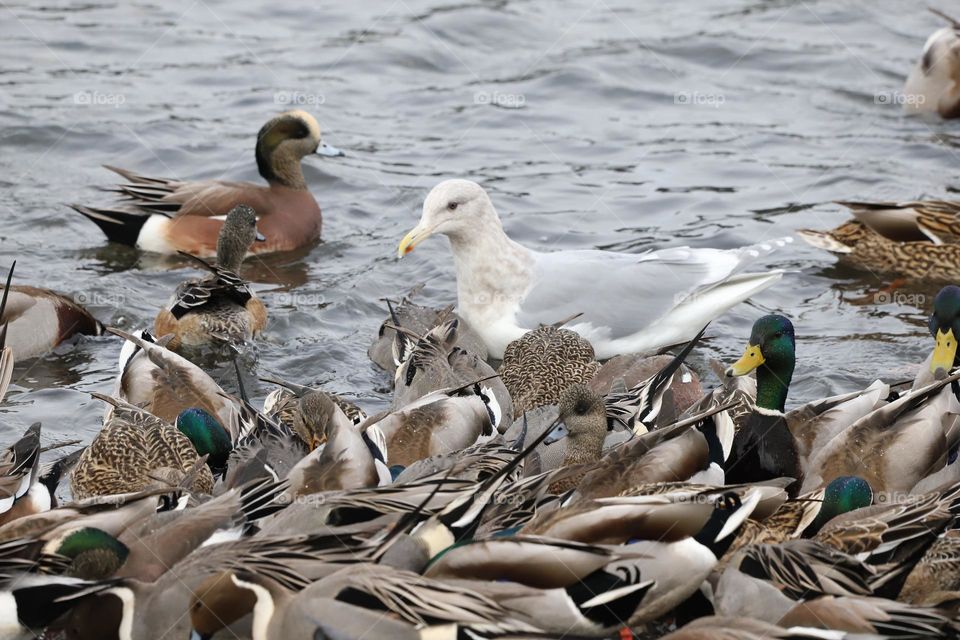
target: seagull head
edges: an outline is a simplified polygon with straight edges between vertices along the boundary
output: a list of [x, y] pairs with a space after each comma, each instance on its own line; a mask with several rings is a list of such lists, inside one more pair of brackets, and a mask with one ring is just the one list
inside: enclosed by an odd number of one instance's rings
[[477, 231], [477, 224], [487, 220], [499, 220], [488, 195], [480, 185], [468, 180], [454, 179], [442, 182], [433, 188], [425, 200], [420, 221], [401, 241], [398, 250], [398, 257], [402, 257], [411, 252], [418, 243], [431, 236], [438, 233], [453, 237], [466, 237], [469, 233]]

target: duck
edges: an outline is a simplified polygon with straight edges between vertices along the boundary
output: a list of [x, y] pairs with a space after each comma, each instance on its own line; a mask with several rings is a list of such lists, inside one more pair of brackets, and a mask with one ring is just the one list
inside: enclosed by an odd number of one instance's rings
[[837, 203], [849, 208], [854, 217], [830, 231], [802, 229], [797, 232], [808, 244], [838, 255], [842, 261], [874, 273], [889, 273], [905, 278], [939, 281], [954, 281], [960, 274], [960, 220], [956, 217], [960, 210], [960, 201], [926, 200], [925, 201], [883, 202], [841, 201]]
[[503, 412], [492, 389], [483, 382], [473, 382], [462, 386], [434, 391], [397, 410], [371, 417], [360, 427], [366, 438], [374, 442], [383, 443], [383, 458], [392, 466], [406, 467], [422, 459], [437, 455], [461, 450], [472, 445], [492, 440], [498, 435], [502, 424]]
[[956, 59], [956, 51], [960, 44], [960, 22], [933, 8], [927, 9], [948, 22], [948, 26], [940, 28], [931, 34], [924, 45], [921, 58], [910, 72], [903, 89], [905, 112], [917, 114], [936, 114], [945, 119], [960, 118], [960, 91], [957, 87], [957, 82], [960, 78], [960, 64]]
[[321, 210], [308, 188], [301, 169], [301, 158], [314, 154], [327, 157], [343, 155], [339, 150], [322, 142], [319, 124], [312, 115], [302, 110], [290, 110], [269, 119], [258, 132], [255, 153], [258, 171], [269, 186], [219, 180], [189, 181], [144, 176], [125, 169], [105, 166], [126, 181], [113, 189], [126, 199], [116, 207], [93, 207], [77, 204], [68, 206], [95, 223], [111, 241], [155, 253], [175, 255], [180, 251], [205, 258], [214, 256], [224, 216], [237, 204], [247, 204], [257, 212], [259, 227], [266, 240], [250, 247], [250, 251], [257, 254], [291, 250], [310, 245], [320, 238], [322, 222]]
[[[821, 477], [818, 470], [810, 471], [825, 445], [858, 420], [885, 406], [890, 387], [878, 381], [863, 390], [810, 402], [785, 414], [785, 406], [796, 363], [796, 338], [794, 326], [787, 317], [777, 314], [768, 314], [755, 320], [743, 356], [724, 371], [727, 377], [744, 376], [756, 371], [756, 398], [751, 410], [745, 417], [733, 440], [733, 448], [725, 467], [727, 482], [746, 483], [785, 477], [796, 479], [789, 492], [794, 496], [818, 489], [840, 475], [856, 475], [855, 470], [849, 474], [838, 473]], [[811, 482], [803, 482], [806, 475]]]
[[204, 581], [196, 591], [189, 609], [194, 638], [209, 638], [228, 624], [252, 613], [252, 640], [267, 640], [271, 638], [310, 639], [316, 637], [362, 637], [376, 631], [377, 637], [408, 638], [431, 637], [430, 628], [444, 629], [438, 637], [457, 636], [457, 627], [464, 627], [463, 637], [474, 637], [471, 627], [490, 632], [541, 632], [540, 628], [523, 622], [506, 606], [465, 586], [425, 578], [413, 573], [372, 564], [363, 564], [338, 571], [302, 589], [292, 589], [267, 576], [233, 571], [223, 579], [218, 575]]
[[396, 353], [399, 364], [395, 374], [392, 408], [398, 409], [440, 389], [457, 387], [481, 379], [493, 394], [502, 414], [500, 424], [505, 426], [512, 423], [513, 412], [511, 394], [494, 369], [482, 358], [458, 346], [460, 321], [453, 318], [431, 329], [421, 336], [412, 337], [402, 331], [397, 333]]
[[208, 278], [180, 283], [167, 306], [159, 311], [154, 324], [154, 335], [161, 337], [171, 333], [174, 337], [168, 344], [168, 348], [195, 347], [227, 342], [237, 344], [248, 342], [265, 329], [268, 315], [263, 302], [250, 289], [238, 274], [244, 257], [253, 242], [265, 240], [257, 230], [257, 220], [255, 210], [241, 203], [229, 211], [219, 233], [216, 264], [211, 264], [200, 258], [193, 257], [197, 263], [210, 272]]
[[326, 443], [328, 423], [360, 425], [367, 419], [366, 413], [357, 405], [335, 394], [319, 389], [293, 383], [273, 377], [260, 377], [261, 381], [277, 385], [277, 389], [271, 392], [264, 401], [263, 413], [295, 434], [309, 452]]
[[73, 299], [49, 289], [25, 285], [12, 285], [11, 281], [16, 264], [15, 260], [9, 269], [0, 304], [0, 324], [7, 326], [4, 345], [9, 349], [14, 360], [21, 361], [43, 356], [62, 343], [78, 335], [101, 336], [104, 332], [104, 326], [85, 308]]
[[501, 360], [507, 345], [531, 329], [580, 314], [565, 326], [591, 342], [599, 359], [607, 359], [622, 353], [648, 351], [690, 340], [701, 328], [723, 312], [778, 281], [783, 271], [744, 273], [744, 269], [761, 257], [789, 244], [793, 239], [779, 239], [735, 250], [668, 248], [639, 255], [598, 250], [537, 252], [509, 239], [487, 192], [475, 182], [459, 179], [442, 181], [427, 195], [419, 223], [402, 238], [397, 251], [401, 259], [427, 238], [439, 234], [449, 237], [456, 270], [458, 313], [484, 340], [490, 357]]
[[535, 408], [559, 403], [561, 394], [571, 385], [589, 383], [600, 369], [600, 364], [596, 359], [593, 347], [590, 343], [575, 332], [555, 325], [541, 325], [508, 344], [497, 372], [513, 400], [515, 414], [519, 416]]
[[395, 379], [395, 372], [401, 362], [396, 353], [396, 346], [399, 338], [398, 333], [413, 336], [421, 336], [440, 324], [455, 319], [459, 321], [456, 345], [468, 353], [472, 353], [483, 360], [487, 360], [488, 356], [485, 345], [478, 335], [453, 311], [453, 304], [439, 309], [418, 304], [412, 301], [410, 297], [421, 290], [423, 285], [419, 285], [412, 291], [395, 303], [388, 298], [385, 299], [389, 313], [388, 317], [380, 324], [376, 339], [368, 349], [368, 356], [375, 365], [387, 372]]
[[20, 438], [0, 453], [0, 527], [19, 518], [50, 510], [53, 500], [48, 487], [40, 482], [40, 445], [41, 423], [33, 423]]
[[[242, 434], [237, 404], [205, 371], [189, 360], [166, 347], [172, 339], [172, 334], [158, 340], [144, 329], [131, 333], [110, 326], [107, 331], [125, 340], [118, 362], [119, 372], [111, 395], [119, 400], [140, 407], [166, 423], [174, 423], [184, 410], [202, 408], [229, 432], [232, 442], [237, 442]], [[108, 419], [114, 405], [109, 403], [104, 417]]]
[[177, 428], [145, 410], [111, 397], [96, 393], [94, 397], [112, 405], [114, 409], [100, 431], [80, 456], [70, 476], [71, 491], [75, 499], [82, 500], [90, 497], [135, 492], [143, 489], [155, 481], [168, 482], [172, 487], [189, 478], [197, 491], [208, 494], [213, 492], [213, 478], [210, 470], [201, 460], [193, 443]]

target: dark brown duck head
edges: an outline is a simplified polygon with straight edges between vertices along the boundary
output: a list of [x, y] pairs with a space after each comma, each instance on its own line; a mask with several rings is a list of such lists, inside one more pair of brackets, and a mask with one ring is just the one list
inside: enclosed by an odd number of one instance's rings
[[265, 123], [257, 135], [256, 156], [259, 174], [272, 185], [279, 185], [298, 190], [307, 190], [300, 163], [303, 157], [313, 154], [329, 157], [342, 156], [342, 152], [335, 148], [322, 143], [320, 127], [315, 118], [307, 112], [300, 110], [292, 110], [280, 114]]

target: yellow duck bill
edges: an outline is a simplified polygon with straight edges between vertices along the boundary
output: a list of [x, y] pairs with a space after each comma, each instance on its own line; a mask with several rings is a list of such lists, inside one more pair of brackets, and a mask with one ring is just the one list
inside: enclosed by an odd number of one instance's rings
[[957, 349], [957, 340], [951, 328], [945, 334], [942, 330], [938, 329], [935, 337], [936, 343], [930, 365], [931, 372], [935, 373], [939, 369], [949, 372], [953, 367]]
[[735, 363], [731, 366], [727, 368], [725, 373], [729, 377], [746, 375], [753, 371], [765, 362], [759, 346], [752, 345], [748, 344], [742, 357]]

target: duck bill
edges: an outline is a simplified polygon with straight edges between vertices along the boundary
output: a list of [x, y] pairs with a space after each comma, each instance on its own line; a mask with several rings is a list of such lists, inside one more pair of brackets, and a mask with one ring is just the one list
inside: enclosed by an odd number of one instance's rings
[[731, 377], [734, 376], [740, 376], [748, 374], [756, 369], [765, 362], [759, 346], [748, 344], [742, 357], [735, 363], [726, 370], [726, 375]]
[[398, 247], [398, 258], [402, 258], [414, 250], [415, 246], [431, 235], [432, 229], [425, 229], [419, 224], [404, 236]]
[[945, 334], [942, 330], [938, 329], [936, 335], [936, 344], [933, 353], [930, 365], [931, 372], [936, 373], [939, 368], [948, 373], [952, 369], [957, 351], [957, 340], [951, 328]]
[[322, 157], [342, 157], [346, 155], [342, 150], [326, 143], [321, 143], [316, 150], [315, 154]]
[[256, 231], [255, 229], [255, 242], [265, 242], [267, 239], [265, 235], [257, 229]]
[[561, 422], [553, 428], [544, 440], [544, 445], [550, 445], [567, 437], [569, 434], [568, 430], [565, 424]]

